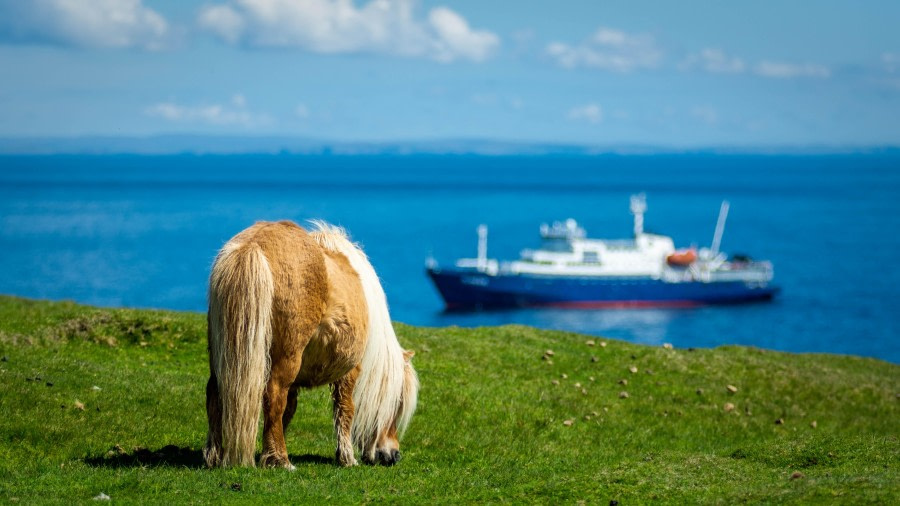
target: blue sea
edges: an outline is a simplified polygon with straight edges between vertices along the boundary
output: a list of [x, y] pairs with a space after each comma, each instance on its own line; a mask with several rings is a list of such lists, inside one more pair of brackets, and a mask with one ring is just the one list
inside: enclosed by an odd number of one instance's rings
[[[514, 323], [613, 337], [646, 344], [672, 343], [675, 347], [707, 347], [736, 344], [797, 352], [820, 352], [871, 356], [900, 364], [900, 153], [883, 153], [826, 156], [724, 155], [707, 154], [498, 157], [470, 156], [335, 156], [261, 155], [199, 156], [3, 156], [0, 165], [0, 293], [52, 300], [69, 299], [93, 305], [204, 311], [207, 276], [213, 257], [226, 240], [257, 220], [321, 218], [346, 227], [363, 246], [382, 279], [395, 320], [422, 326], [478, 326]], [[514, 258], [522, 248], [537, 246], [540, 223], [575, 217], [594, 238], [628, 238], [632, 228], [628, 196], [641, 191], [647, 194], [646, 230], [672, 236], [678, 246], [710, 245], [721, 200], [731, 205], [721, 249], [773, 261], [780, 294], [772, 303], [686, 309], [526, 310], [448, 314], [423, 271], [429, 255], [444, 263], [475, 254], [477, 224], [489, 225], [489, 257]]]

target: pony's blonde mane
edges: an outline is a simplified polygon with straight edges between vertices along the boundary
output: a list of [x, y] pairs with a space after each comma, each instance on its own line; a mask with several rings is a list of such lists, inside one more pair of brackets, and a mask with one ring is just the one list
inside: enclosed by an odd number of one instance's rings
[[345, 230], [322, 221], [309, 221], [313, 228], [311, 235], [322, 248], [345, 255], [360, 279], [368, 310], [368, 326], [369, 332], [357, 382], [352, 396], [356, 410], [351, 431], [354, 443], [372, 460], [374, 456], [376, 439], [395, 421], [399, 437], [404, 432], [416, 408], [418, 388], [418, 380], [411, 365], [407, 363], [391, 322], [385, 294], [378, 277], [362, 249], [356, 244], [351, 242]]

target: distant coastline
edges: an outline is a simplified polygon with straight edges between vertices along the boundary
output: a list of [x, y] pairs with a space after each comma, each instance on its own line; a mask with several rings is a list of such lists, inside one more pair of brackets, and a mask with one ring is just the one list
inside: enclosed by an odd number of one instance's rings
[[182, 154], [205, 155], [258, 154], [363, 156], [456, 155], [507, 156], [567, 156], [689, 154], [734, 155], [784, 155], [809, 156], [863, 154], [900, 154], [900, 146], [886, 145], [771, 145], [749, 146], [673, 146], [642, 144], [580, 144], [474, 139], [450, 139], [395, 141], [332, 141], [299, 137], [279, 136], [218, 136], [179, 134], [144, 136], [6, 137], [0, 137], [0, 155], [173, 155]]

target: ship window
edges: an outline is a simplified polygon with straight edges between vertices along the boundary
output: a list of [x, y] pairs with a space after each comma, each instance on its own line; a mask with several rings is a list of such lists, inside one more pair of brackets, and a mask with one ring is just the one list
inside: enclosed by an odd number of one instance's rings
[[583, 255], [583, 263], [599, 263], [599, 257], [597, 251], [585, 251]]
[[570, 244], [567, 239], [563, 238], [548, 238], [543, 241], [543, 245], [542, 249], [553, 252], [570, 252], [572, 249]]

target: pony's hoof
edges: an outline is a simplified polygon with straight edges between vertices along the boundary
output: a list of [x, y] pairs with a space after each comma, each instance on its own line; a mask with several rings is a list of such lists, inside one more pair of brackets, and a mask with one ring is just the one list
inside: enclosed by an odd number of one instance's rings
[[357, 462], [352, 452], [343, 453], [338, 449], [335, 454], [335, 458], [338, 464], [343, 467], [352, 467], [357, 465]]
[[219, 448], [209, 447], [208, 446], [203, 448], [202, 454], [207, 467], [212, 468], [218, 467], [221, 463], [220, 453], [218, 449]]
[[285, 459], [281, 459], [277, 457], [273, 456], [268, 456], [260, 459], [259, 466], [265, 468], [283, 468], [289, 471], [293, 471], [296, 469], [294, 465], [291, 464], [289, 460]]

